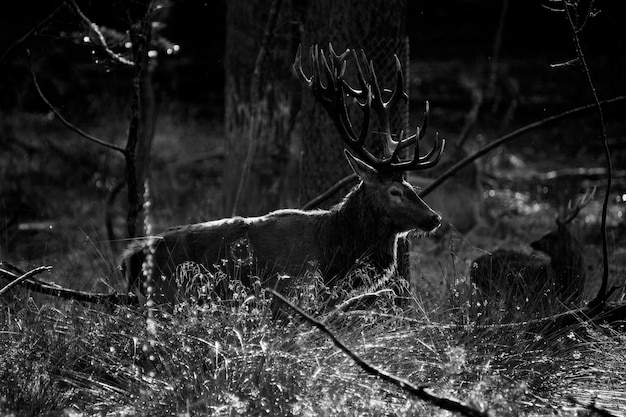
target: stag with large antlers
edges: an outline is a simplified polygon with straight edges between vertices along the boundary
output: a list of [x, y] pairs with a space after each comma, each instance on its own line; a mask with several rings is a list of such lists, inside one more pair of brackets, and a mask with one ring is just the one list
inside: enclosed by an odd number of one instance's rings
[[[348, 50], [338, 56], [330, 46], [328, 54], [314, 45], [310, 55], [313, 72], [309, 78], [302, 69], [302, 57], [299, 49], [293, 67], [294, 71], [330, 115], [341, 137], [349, 149], [344, 152], [350, 166], [361, 182], [352, 189], [338, 205], [329, 210], [306, 211], [291, 209], [279, 210], [260, 217], [246, 218], [238, 217], [177, 227], [149, 239], [150, 243], [144, 242], [132, 245], [124, 254], [123, 263], [130, 291], [146, 293], [145, 282], [152, 282], [152, 289], [148, 291], [164, 301], [177, 302], [181, 286], [189, 285], [185, 280], [188, 275], [181, 272], [188, 269], [189, 265], [202, 266], [210, 271], [218, 267], [232, 271], [239, 267], [244, 284], [250, 284], [247, 274], [254, 274], [262, 278], [262, 285], [282, 290], [289, 281], [284, 276], [301, 277], [313, 268], [319, 270], [327, 286], [333, 286], [361, 262], [369, 263], [379, 274], [389, 273], [396, 266], [396, 246], [398, 234], [415, 229], [430, 232], [440, 225], [441, 217], [422, 201], [412, 186], [403, 179], [404, 171], [426, 169], [438, 163], [445, 142], [437, 137], [435, 147], [424, 156], [420, 155], [419, 142], [425, 133], [428, 116], [427, 105], [423, 125], [414, 136], [403, 138], [401, 134], [394, 138], [389, 125], [389, 114], [400, 100], [407, 100], [401, 66], [396, 56], [397, 84], [389, 100], [385, 100], [372, 65], [361, 52], [361, 58]], [[378, 157], [365, 148], [372, 110], [377, 117], [383, 132], [384, 155]], [[349, 85], [344, 76], [348, 57], [354, 57], [357, 66], [358, 88]], [[357, 135], [349, 114], [347, 99], [353, 100], [364, 115]], [[400, 149], [415, 146], [414, 154], [404, 161], [399, 157]], [[368, 66], [364, 72], [360, 60]]]

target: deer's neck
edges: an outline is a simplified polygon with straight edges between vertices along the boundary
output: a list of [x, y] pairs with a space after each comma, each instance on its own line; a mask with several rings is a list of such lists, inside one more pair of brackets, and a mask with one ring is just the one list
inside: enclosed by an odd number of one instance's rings
[[586, 269], [582, 253], [582, 246], [573, 238], [565, 239], [565, 244], [558, 253], [551, 254], [551, 268], [554, 275], [554, 279], [558, 290], [564, 296], [578, 297], [583, 288], [586, 276]]
[[347, 273], [361, 262], [367, 263], [374, 267], [377, 272], [382, 273], [395, 266], [397, 234], [392, 230], [385, 219], [381, 208], [376, 205], [361, 188], [357, 187], [347, 196], [341, 204], [330, 210], [319, 224], [319, 238], [323, 245], [322, 249], [326, 263], [326, 271], [322, 271], [328, 276], [337, 276]]

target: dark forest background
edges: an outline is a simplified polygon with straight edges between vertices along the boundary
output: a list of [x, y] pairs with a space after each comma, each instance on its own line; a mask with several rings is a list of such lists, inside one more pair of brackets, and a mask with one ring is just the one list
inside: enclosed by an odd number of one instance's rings
[[[289, 117], [269, 127], [251, 167], [244, 168], [248, 138], [236, 134], [237, 108], [250, 104], [246, 85], [228, 87], [228, 77], [250, 78], [273, 2], [186, 1], [168, 2], [153, 22], [153, 48], [159, 54], [150, 60], [154, 134], [149, 165], [152, 230], [159, 231], [172, 225], [207, 220], [236, 214], [257, 215], [282, 207], [300, 207], [349, 173], [333, 130], [321, 130], [319, 144], [305, 136], [327, 116], [307, 116], [307, 92], [289, 70], [302, 35], [307, 42], [332, 40], [327, 33], [313, 35], [310, 3], [282, 1], [275, 31], [260, 79], [275, 91], [264, 99], [277, 100], [275, 109], [289, 107]], [[72, 2], [22, 1], [0, 17], [0, 146], [2, 150], [0, 224], [2, 257], [32, 263], [88, 258], [111, 274], [128, 236], [145, 234], [140, 224], [136, 232], [128, 234], [124, 159], [81, 138], [61, 124], [35, 88], [33, 72], [46, 98], [67, 120], [91, 134], [123, 147], [128, 135], [133, 86], [133, 71], [107, 57], [83, 18], [74, 11]], [[591, 90], [578, 62], [569, 24], [557, 1], [398, 1], [405, 11], [397, 23], [408, 39], [409, 92], [408, 123], [413, 128], [420, 123], [425, 99], [431, 103], [431, 129], [448, 139], [448, 161], [458, 161], [455, 145], [463, 141], [464, 155], [515, 128], [593, 101]], [[583, 176], [565, 184], [538, 184], [517, 174], [561, 169], [604, 167], [604, 156], [594, 112], [586, 112], [557, 124], [536, 130], [478, 161], [481, 186], [476, 204], [484, 205], [481, 195], [492, 196], [495, 190], [527, 193], [533, 202], [537, 191], [557, 210], [586, 188], [603, 183]], [[622, 2], [598, 1], [578, 4], [581, 43], [600, 99], [622, 95], [626, 91], [624, 9]], [[125, 36], [145, 11], [145, 2], [115, 2], [77, 1], [80, 11], [101, 28], [113, 50], [127, 52]], [[624, 106], [618, 103], [605, 108], [615, 168], [624, 167]], [[435, 208], [453, 217], [476, 203], [463, 200], [469, 193], [433, 197]], [[377, 23], [367, 12], [380, 4], [354, 1], [347, 4], [344, 14], [355, 18], [345, 26]], [[617, 182], [611, 224], [623, 223], [622, 186]], [[381, 49], [366, 52], [380, 63], [399, 51]], [[287, 139], [265, 150], [263, 143], [285, 130]], [[463, 233], [475, 226], [475, 218], [466, 227], [460, 218], [454, 226]], [[78, 241], [84, 250], [99, 253], [96, 257], [75, 251]], [[335, 48], [361, 47], [340, 39]], [[341, 191], [320, 206], [327, 207], [343, 196]], [[433, 178], [442, 170], [424, 174]], [[312, 155], [318, 146], [322, 157]], [[243, 191], [235, 203], [237, 188]], [[139, 222], [146, 212], [139, 209]]]

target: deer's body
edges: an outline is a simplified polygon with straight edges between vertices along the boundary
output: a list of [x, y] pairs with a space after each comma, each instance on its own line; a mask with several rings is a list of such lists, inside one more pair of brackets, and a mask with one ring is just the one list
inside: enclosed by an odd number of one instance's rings
[[536, 241], [532, 242], [531, 247], [550, 256], [550, 262], [548, 272], [548, 278], [550, 283], [554, 286], [557, 296], [563, 301], [577, 301], [583, 293], [586, 279], [586, 269], [583, 254], [583, 250], [581, 244], [571, 232], [567, 224], [561, 222], [557, 222], [556, 228]]
[[[302, 276], [306, 272], [317, 268], [329, 285], [345, 275], [360, 261], [368, 263], [380, 274], [394, 269], [396, 260], [396, 242], [398, 234], [413, 229], [430, 231], [439, 226], [441, 218], [420, 199], [410, 185], [396, 176], [382, 176], [358, 160], [352, 160], [353, 167], [364, 180], [345, 197], [343, 202], [329, 210], [279, 210], [260, 217], [244, 218], [240, 217], [183, 226], [171, 229], [155, 238], [152, 245], [152, 280], [155, 291], [170, 303], [176, 301], [178, 288], [175, 277], [177, 266], [189, 261], [213, 270], [215, 264], [230, 270], [243, 266], [263, 278], [263, 284], [269, 287], [278, 287], [278, 275]], [[141, 290], [142, 266], [149, 248], [148, 243], [132, 246], [124, 256], [124, 266], [131, 291]]]
[[[425, 133], [428, 120], [427, 105], [423, 125], [413, 137], [392, 136], [388, 112], [402, 100], [408, 100], [401, 66], [396, 56], [397, 84], [389, 100], [384, 100], [385, 91], [378, 84], [372, 62], [364, 74], [355, 53], [360, 89], [352, 88], [343, 78], [349, 51], [337, 56], [331, 48], [328, 60], [316, 46], [310, 51], [314, 70], [310, 78], [303, 73], [299, 50], [294, 65], [294, 73], [302, 79], [331, 117], [343, 141], [356, 156], [346, 151], [348, 162], [361, 181], [337, 206], [330, 210], [279, 210], [260, 217], [248, 218], [238, 217], [174, 228], [146, 242], [132, 246], [124, 255], [123, 264], [131, 292], [143, 291], [147, 273], [155, 296], [170, 302], [178, 301], [180, 287], [188, 285], [189, 274], [181, 271], [188, 262], [201, 265], [210, 270], [216, 265], [226, 267], [227, 272], [239, 273], [245, 284], [249, 273], [259, 276], [265, 286], [281, 289], [290, 280], [278, 279], [281, 274], [299, 278], [312, 269], [321, 272], [328, 287], [333, 285], [361, 261], [372, 266], [378, 274], [395, 268], [397, 235], [417, 228], [429, 232], [440, 226], [441, 218], [418, 195], [412, 186], [402, 178], [406, 171], [429, 169], [438, 163], [446, 142], [436, 137], [434, 148], [422, 157], [419, 144]], [[383, 139], [384, 157], [373, 156], [364, 146], [369, 133], [369, 124], [372, 111], [378, 117]], [[360, 130], [355, 132], [347, 107], [346, 97], [351, 97], [363, 113]], [[409, 159], [400, 159], [399, 151], [414, 146], [414, 151]], [[327, 83], [320, 80], [323, 71]], [[146, 272], [142, 272], [142, 264], [147, 264]], [[369, 62], [362, 53], [364, 63]]]
[[579, 300], [584, 289], [585, 279], [585, 267], [582, 251], [580, 244], [570, 231], [567, 225], [557, 221], [556, 228], [539, 239], [531, 243], [531, 248], [544, 253], [550, 257], [549, 262], [536, 255], [530, 255], [508, 250], [497, 250], [490, 254], [484, 255], [474, 260], [470, 273], [472, 280], [481, 291], [487, 296], [498, 295], [512, 301], [527, 300], [533, 301], [544, 294], [563, 303], [575, 302]]

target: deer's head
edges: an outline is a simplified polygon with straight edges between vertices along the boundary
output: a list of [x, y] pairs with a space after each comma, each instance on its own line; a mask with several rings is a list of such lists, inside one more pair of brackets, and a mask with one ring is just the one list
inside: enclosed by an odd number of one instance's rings
[[[297, 53], [293, 68], [295, 75], [303, 81], [331, 117], [342, 139], [349, 149], [344, 152], [352, 169], [361, 180], [363, 191], [371, 201], [370, 207], [378, 211], [377, 216], [396, 233], [417, 229], [429, 232], [440, 226], [441, 218], [418, 195], [414, 188], [404, 179], [406, 172], [427, 169], [438, 163], [446, 142], [436, 134], [434, 147], [426, 155], [420, 156], [420, 140], [424, 137], [428, 124], [429, 106], [427, 101], [422, 126], [418, 127], [415, 135], [404, 137], [403, 132], [392, 134], [390, 123], [390, 111], [395, 111], [399, 102], [409, 100], [404, 85], [404, 79], [399, 59], [395, 55], [396, 71], [396, 86], [386, 101], [383, 97], [383, 90], [379, 85], [372, 62], [368, 61], [363, 50], [360, 57], [353, 51], [347, 50], [340, 55], [336, 54], [330, 44], [328, 55], [316, 45], [311, 47], [310, 56], [313, 73], [310, 78], [303, 72], [300, 47]], [[377, 157], [364, 146], [370, 132], [369, 126], [372, 110], [376, 115], [381, 133], [383, 156]], [[359, 88], [353, 88], [344, 78], [348, 56], [353, 56], [356, 65]], [[347, 97], [352, 99], [362, 114], [359, 132], [355, 131], [346, 101]], [[412, 145], [413, 149], [412, 155], [403, 159], [400, 155], [406, 153]], [[365, 64], [365, 72], [361, 63]]]
[[370, 207], [375, 207], [379, 209], [378, 218], [396, 233], [403, 232], [414, 229], [419, 229], [430, 233], [441, 225], [441, 217], [428, 206], [418, 195], [413, 186], [403, 179], [402, 175], [391, 173], [382, 173], [352, 155], [348, 150], [344, 152], [353, 171], [362, 181], [362, 191], [371, 202]]

